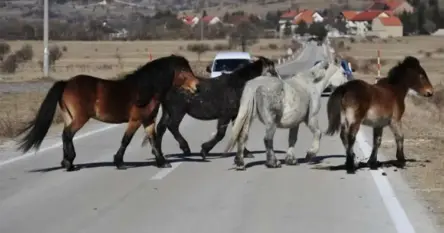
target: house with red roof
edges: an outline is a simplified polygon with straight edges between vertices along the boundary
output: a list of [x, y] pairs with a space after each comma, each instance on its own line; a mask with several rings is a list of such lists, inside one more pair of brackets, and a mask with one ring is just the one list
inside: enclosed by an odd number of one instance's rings
[[340, 18], [341, 18], [346, 21], [351, 21], [356, 15], [360, 13], [360, 11], [358, 11], [346, 10], [348, 11], [344, 11], [340, 12]]
[[289, 10], [287, 11], [282, 13], [282, 15], [280, 17], [279, 23], [280, 25], [284, 24], [288, 21], [293, 22], [291, 21], [295, 20], [296, 16], [300, 13], [299, 10]]
[[186, 24], [192, 27], [196, 25], [199, 21], [199, 18], [196, 16], [191, 16], [185, 15], [179, 18]]
[[296, 27], [297, 29], [297, 25], [301, 23], [301, 22], [305, 22], [308, 26], [315, 22], [323, 22], [324, 18], [317, 12], [312, 10], [304, 9], [302, 10], [297, 10], [299, 11], [291, 10], [283, 13], [280, 18], [279, 25], [280, 23], [280, 27], [281, 37], [287, 22], [289, 22], [291, 26], [291, 30], [293, 33]]
[[401, 21], [398, 17], [394, 16], [391, 16], [387, 17], [377, 17], [373, 19], [372, 24], [372, 34], [377, 36], [381, 38], [394, 37], [402, 37], [403, 35], [403, 25]]
[[208, 16], [208, 15], [204, 17], [203, 16], [202, 20], [205, 24], [212, 25], [219, 23], [221, 23], [222, 22], [219, 17], [215, 16]]
[[395, 15], [399, 15], [405, 12], [411, 13], [414, 11], [414, 7], [409, 3], [405, 0], [374, 0], [374, 1], [367, 10], [370, 11], [390, 11]]
[[374, 19], [378, 17], [388, 17], [392, 15], [393, 14], [389, 11], [371, 10], [370, 11], [366, 11], [356, 14], [351, 20], [351, 21], [356, 22], [372, 22], [373, 20]]
[[368, 31], [371, 31], [372, 25], [372, 23], [375, 18], [384, 17], [388, 17], [392, 16], [392, 13], [388, 11], [370, 10], [371, 11], [366, 11], [360, 12], [353, 16], [352, 16], [350, 20], [348, 21], [347, 26], [349, 28], [350, 34], [364, 36], [366, 35]]

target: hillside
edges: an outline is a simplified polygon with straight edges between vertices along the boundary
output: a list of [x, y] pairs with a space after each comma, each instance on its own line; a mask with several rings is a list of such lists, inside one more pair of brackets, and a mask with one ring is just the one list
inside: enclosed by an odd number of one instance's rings
[[[220, 1], [216, 0], [209, 0], [204, 4], [204, 0], [120, 0], [122, 2], [115, 2], [114, 0], [107, 0], [105, 4], [99, 4], [101, 0], [50, 0], [50, 19], [105, 18], [109, 20], [116, 19], [120, 20], [129, 18], [131, 14], [135, 13], [148, 16], [153, 15], [156, 11], [167, 9], [188, 14], [194, 14], [205, 9], [209, 15], [221, 16], [228, 12], [243, 11], [260, 15], [265, 15], [268, 11], [285, 10], [291, 7], [296, 8], [320, 9], [329, 7], [332, 1], [328, 0], [259, 0], [224, 0]], [[43, 0], [9, 0], [0, 3], [0, 18], [4, 19], [11, 18], [16, 18], [28, 20], [41, 19], [43, 14], [42, 8], [43, 4]], [[368, 6], [371, 0], [348, 1], [351, 8], [360, 9], [365, 6]], [[335, 2], [345, 3], [347, 0], [340, 0]], [[121, 3], [126, 2], [129, 4]]]

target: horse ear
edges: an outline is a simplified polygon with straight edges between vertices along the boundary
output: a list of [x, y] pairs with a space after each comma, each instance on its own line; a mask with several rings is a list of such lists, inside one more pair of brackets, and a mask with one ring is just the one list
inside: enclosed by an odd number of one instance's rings
[[260, 59], [260, 56], [252, 55], [251, 58], [252, 61], [254, 62]]

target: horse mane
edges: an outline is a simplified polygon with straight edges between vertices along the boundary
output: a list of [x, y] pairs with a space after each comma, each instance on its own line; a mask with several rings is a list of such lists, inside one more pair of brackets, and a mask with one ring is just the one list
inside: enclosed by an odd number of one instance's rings
[[231, 72], [232, 73], [226, 74], [230, 79], [233, 78], [233, 79], [247, 81], [257, 76], [262, 74], [263, 68], [263, 60], [259, 59], [255, 61], [247, 64], [244, 64], [238, 67]]
[[[314, 75], [313, 70], [314, 72], [317, 66], [317, 70], [321, 69], [319, 68], [319, 64], [326, 61], [321, 61], [321, 62], [311, 67], [310, 69], [306, 69], [300, 72], [299, 72], [294, 76], [292, 77], [305, 77], [303, 76], [308, 77], [306, 76], [313, 78], [314, 78]], [[331, 63], [329, 62], [325, 62], [330, 65]]]
[[414, 68], [416, 69], [421, 68], [419, 61], [417, 58], [411, 56], [407, 56], [402, 62], [400, 62], [391, 68], [388, 73], [386, 79], [389, 84], [395, 84], [401, 81], [402, 82], [403, 80], [405, 75], [409, 68]]
[[174, 69], [175, 65], [186, 67], [192, 70], [187, 59], [182, 56], [171, 54], [173, 55], [163, 57], [150, 61], [139, 67], [135, 70], [123, 76], [121, 80], [139, 85], [146, 86], [150, 86], [155, 87], [161, 85], [164, 89], [166, 85], [171, 85], [173, 80], [170, 80], [166, 77], [174, 77]]

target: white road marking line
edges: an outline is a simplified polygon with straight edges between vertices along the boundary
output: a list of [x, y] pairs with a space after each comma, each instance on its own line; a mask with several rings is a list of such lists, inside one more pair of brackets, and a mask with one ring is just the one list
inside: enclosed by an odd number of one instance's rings
[[[382, 175], [383, 169], [379, 169], [377, 170], [371, 170], [371, 174], [380, 194], [392, 220], [396, 228], [398, 233], [415, 233], [415, 230], [407, 216], [404, 209], [397, 198], [393, 190], [387, 177]], [[362, 131], [360, 130], [357, 135], [356, 139], [362, 152], [364, 153], [365, 157], [370, 154], [372, 150], [371, 146], [367, 142], [366, 138]]]
[[[41, 148], [40, 150], [33, 152], [29, 152], [21, 156], [12, 158], [4, 161], [0, 162], [0, 167], [12, 163], [25, 159], [26, 159], [32, 156], [36, 156], [36, 154], [42, 152], [50, 150], [61, 147], [63, 145], [62, 141], [60, 141], [47, 147]], [[87, 132], [79, 135], [76, 135], [73, 139], [74, 141], [80, 139], [108, 130], [116, 127], [120, 125], [117, 124], [113, 124], [105, 127], [90, 131]]]
[[174, 162], [176, 163], [171, 163], [172, 168], [163, 168], [153, 176], [150, 180], [160, 180], [167, 176], [170, 173], [179, 166], [182, 162]]

